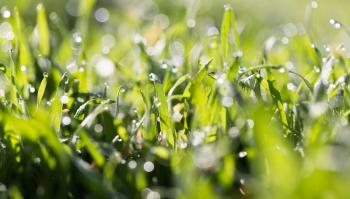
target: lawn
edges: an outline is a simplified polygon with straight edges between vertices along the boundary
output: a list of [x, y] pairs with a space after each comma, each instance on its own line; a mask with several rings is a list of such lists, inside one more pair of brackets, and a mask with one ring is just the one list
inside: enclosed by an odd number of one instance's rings
[[165, 198], [196, 199], [234, 198], [253, 199], [334, 199], [349, 198], [350, 170], [350, 40], [349, 0], [328, 1], [290, 0], [184, 0], [172, 1], [150, 0], [64, 0], [60, 1], [14, 0], [0, 0], [0, 198], [132, 198], [155, 199]]

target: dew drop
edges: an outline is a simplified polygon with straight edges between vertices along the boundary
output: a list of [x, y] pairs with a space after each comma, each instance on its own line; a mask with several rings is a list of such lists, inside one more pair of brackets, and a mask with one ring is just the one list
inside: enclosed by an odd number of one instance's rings
[[60, 102], [63, 104], [67, 104], [69, 101], [69, 99], [67, 95], [64, 95], [60, 97]]
[[342, 27], [340, 26], [342, 26], [340, 22], [339, 22], [334, 19], [330, 19], [329, 22], [335, 29], [338, 29]]
[[144, 163], [143, 167], [146, 172], [152, 172], [154, 170], [154, 166], [153, 162], [149, 161], [148, 161]]
[[231, 138], [235, 138], [239, 136], [239, 128], [237, 127], [231, 127], [228, 132], [228, 133]]
[[103, 23], [108, 21], [109, 19], [109, 11], [105, 8], [98, 8], [95, 12], [94, 17], [95, 15], [95, 19], [99, 22]]
[[132, 160], [128, 162], [128, 165], [129, 169], [133, 169], [132, 170], [136, 168], [137, 166], [137, 162], [134, 160]]
[[293, 91], [297, 90], [296, 89], [296, 86], [292, 83], [288, 83], [287, 85], [287, 89]]
[[71, 124], [71, 118], [68, 116], [64, 116], [62, 119], [62, 124], [66, 126]]
[[190, 28], [194, 28], [196, 25], [196, 21], [193, 19], [188, 19], [187, 22], [187, 26]]
[[27, 71], [27, 67], [24, 65], [23, 64], [20, 68], [22, 72], [26, 72]]
[[314, 0], [312, 1], [311, 2], [311, 7], [314, 9], [318, 8], [318, 2]]
[[96, 124], [94, 127], [94, 131], [97, 133], [101, 133], [103, 130], [103, 126], [100, 124]]
[[253, 128], [254, 126], [254, 121], [252, 119], [248, 119], [247, 122], [249, 128]]
[[223, 105], [223, 106], [227, 107], [231, 107], [233, 105], [233, 101], [232, 97], [226, 96], [222, 98], [221, 102]]
[[1, 10], [1, 15], [3, 18], [7, 18], [11, 17], [11, 13], [9, 9], [6, 7], [2, 7]]
[[238, 158], [243, 158], [247, 156], [247, 152], [245, 151], [240, 151], [238, 155], [240, 157]]
[[150, 73], [149, 76], [149, 80], [153, 82], [155, 82], [159, 80], [157, 75], [153, 73]]
[[285, 68], [281, 67], [278, 69], [279, 73], [284, 73], [285, 72]]

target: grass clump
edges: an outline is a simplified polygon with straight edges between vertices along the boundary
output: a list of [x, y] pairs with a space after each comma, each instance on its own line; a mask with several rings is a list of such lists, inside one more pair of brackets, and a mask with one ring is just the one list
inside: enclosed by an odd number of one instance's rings
[[[15, 1], [1, 8], [0, 35], [3, 50], [0, 54], [0, 196], [6, 198], [348, 198], [347, 188], [350, 181], [348, 157], [350, 145], [348, 139], [350, 101], [349, 59], [344, 45], [320, 47], [312, 30], [312, 17], [317, 6], [314, 1], [308, 9], [305, 25], [286, 24], [282, 32], [277, 29], [263, 42], [254, 42], [255, 36], [244, 28], [244, 20], [234, 13], [239, 7], [224, 6], [218, 0], [220, 16], [213, 15], [213, 21], [209, 22], [199, 8], [213, 4], [207, 1], [193, 1], [189, 4], [166, 5], [161, 2], [146, 1], [139, 8], [136, 2], [126, 3], [89, 1], [65, 1], [65, 14], [54, 8], [64, 3], [46, 3], [38, 4]], [[333, 20], [330, 25], [347, 35], [345, 24]], [[35, 8], [36, 16], [27, 12], [24, 8]], [[155, 5], [166, 14], [152, 10]]]

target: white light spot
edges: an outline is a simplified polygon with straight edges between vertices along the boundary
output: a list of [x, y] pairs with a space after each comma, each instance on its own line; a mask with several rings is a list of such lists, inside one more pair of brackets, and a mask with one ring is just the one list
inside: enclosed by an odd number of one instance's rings
[[64, 95], [60, 97], [60, 102], [63, 104], [67, 104], [69, 101], [69, 99], [67, 95]]
[[318, 7], [318, 2], [314, 0], [311, 2], [311, 6], [314, 10], [315, 9]]
[[218, 29], [214, 26], [210, 27], [209, 27], [207, 31], [207, 35], [210, 36], [219, 35], [220, 34]]
[[254, 121], [252, 119], [248, 119], [247, 122], [249, 128], [253, 128], [254, 126]]
[[190, 28], [194, 28], [196, 25], [196, 21], [193, 19], [188, 19], [187, 22], [187, 26]]
[[316, 117], [321, 115], [327, 111], [328, 105], [326, 102], [317, 102], [319, 103], [314, 103], [310, 105], [310, 112], [311, 116]]
[[146, 199], [160, 199], [161, 198], [159, 193], [155, 191], [150, 191], [147, 195]]
[[128, 162], [128, 167], [131, 169], [135, 169], [137, 166], [137, 162], [134, 160], [132, 160]]
[[240, 158], [243, 158], [247, 156], [247, 152], [245, 151], [240, 151], [238, 155]]
[[287, 85], [287, 89], [293, 91], [297, 90], [296, 89], [296, 86], [292, 83], [288, 83]]
[[9, 11], [7, 7], [2, 7], [1, 10], [1, 14], [3, 18], [9, 18], [11, 15], [10, 9]]
[[231, 107], [233, 105], [233, 101], [232, 97], [230, 97], [226, 96], [222, 98], [221, 102], [223, 105], [223, 106], [227, 107]]
[[105, 8], [98, 8], [95, 12], [95, 19], [99, 22], [103, 23], [108, 21], [109, 17], [109, 11]]
[[115, 65], [113, 61], [108, 58], [104, 57], [101, 57], [97, 62], [95, 66], [96, 69], [99, 76], [100, 75], [102, 77], [107, 77], [112, 76], [115, 70]]
[[68, 116], [64, 116], [62, 119], [62, 124], [66, 126], [71, 124], [71, 118]]
[[148, 161], [146, 162], [145, 162], [143, 167], [146, 172], [152, 172], [154, 170], [154, 166], [153, 162], [149, 161]]
[[103, 130], [103, 126], [100, 124], [96, 124], [94, 127], [94, 131], [97, 133], [101, 133]]
[[231, 127], [228, 132], [228, 133], [231, 138], [235, 138], [239, 136], [239, 128], [237, 127]]
[[21, 71], [24, 72], [28, 71], [27, 70], [27, 67], [24, 65], [21, 66]]

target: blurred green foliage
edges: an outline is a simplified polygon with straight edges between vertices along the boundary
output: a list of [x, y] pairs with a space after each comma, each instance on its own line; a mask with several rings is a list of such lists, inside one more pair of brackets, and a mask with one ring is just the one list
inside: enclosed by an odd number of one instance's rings
[[151, 0], [138, 1], [84, 0], [52, 1], [17, 0], [2, 0], [0, 7], [0, 198], [262, 198], [328, 198], [348, 198], [350, 144], [349, 139], [350, 101], [349, 50], [350, 34], [346, 0], [330, 1], [284, 1], [234, 0], [230, 1], [190, 0], [169, 1]]

